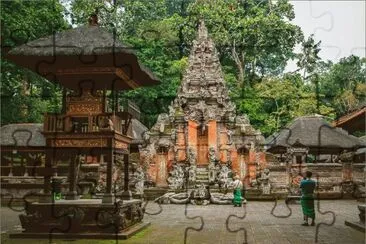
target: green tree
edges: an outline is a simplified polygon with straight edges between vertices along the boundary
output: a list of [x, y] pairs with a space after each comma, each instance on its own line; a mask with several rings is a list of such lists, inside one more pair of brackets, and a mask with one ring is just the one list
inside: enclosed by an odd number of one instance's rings
[[[41, 122], [43, 113], [47, 111], [57, 111], [60, 107], [60, 90], [54, 85], [30, 71], [19, 67], [6, 60], [3, 55], [1, 58], [1, 107], [2, 111], [1, 118], [1, 124], [25, 122]], [[59, 30], [69, 27], [64, 19], [64, 8], [59, 2], [54, 0], [34, 1], [25, 1], [17, 0], [15, 1], [5, 1], [1, 2], [2, 7], [1, 22], [2, 26], [1, 30], [2, 42], [2, 46], [6, 51], [16, 46], [38, 38], [52, 34]]]
[[294, 17], [293, 6], [287, 1], [283, 0], [274, 2], [270, 1], [261, 1], [249, 0], [245, 1], [229, 0], [221, 0], [203, 1], [197, 1], [188, 7], [188, 16], [186, 19], [186, 36], [191, 40], [195, 27], [190, 23], [197, 23], [199, 19], [204, 19], [221, 55], [222, 63], [234, 66], [236, 70], [238, 85], [240, 87], [249, 87], [257, 80], [266, 75], [281, 73], [284, 69], [289, 58], [294, 57], [293, 49], [295, 45], [301, 41], [302, 37], [302, 33], [299, 27], [290, 22]]
[[[268, 136], [286, 125], [295, 118], [300, 116], [311, 115], [318, 113], [318, 110], [316, 97], [310, 84], [304, 84], [300, 75], [298, 74], [286, 74], [283, 78], [269, 77], [265, 78], [261, 83], [256, 84], [250, 92], [252, 93], [251, 99], [243, 100], [239, 108], [242, 112], [247, 113], [251, 120], [261, 131], [264, 135]], [[319, 109], [321, 114], [326, 114], [331, 117], [332, 108], [322, 104]]]
[[320, 91], [326, 96], [324, 102], [332, 104], [338, 116], [342, 115], [353, 110], [362, 104], [366, 104], [366, 96], [365, 98], [366, 90], [366, 58], [362, 58], [353, 55], [343, 58], [336, 64], [328, 63], [328, 70], [324, 70], [319, 74], [320, 84]]
[[302, 47], [301, 53], [297, 55], [298, 60], [297, 64], [299, 68], [299, 69], [303, 71], [303, 79], [305, 80], [309, 79], [312, 74], [315, 70], [317, 65], [317, 62], [321, 59], [318, 55], [321, 49], [320, 48], [321, 41], [320, 41], [316, 43], [314, 39], [314, 35], [313, 34], [308, 37], [308, 39], [304, 40], [301, 45]]

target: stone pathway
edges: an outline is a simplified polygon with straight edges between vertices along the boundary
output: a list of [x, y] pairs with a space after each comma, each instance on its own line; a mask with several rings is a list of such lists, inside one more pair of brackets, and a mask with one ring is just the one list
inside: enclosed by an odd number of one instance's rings
[[[267, 243], [283, 244], [288, 243], [315, 243], [317, 226], [301, 226], [302, 220], [301, 207], [297, 204], [289, 205], [292, 211], [290, 217], [274, 217], [271, 212], [275, 202], [249, 202], [244, 208], [236, 208], [232, 206], [220, 206], [216, 205], [202, 206], [187, 205], [187, 217], [201, 216], [203, 220], [203, 228], [200, 232], [188, 229], [186, 243], [209, 244], [215, 243], [230, 244], [244, 243], [245, 238], [248, 244]], [[185, 205], [162, 205], [163, 211], [157, 215], [146, 215], [144, 220], [153, 223], [147, 229], [126, 241], [120, 241], [120, 243], [143, 244], [165, 244], [184, 243], [184, 237], [186, 228], [201, 228], [201, 218], [189, 219], [185, 217]], [[358, 220], [357, 202], [352, 200], [320, 200], [319, 205], [321, 212], [332, 211], [335, 215], [334, 225], [330, 226], [322, 224], [318, 226], [318, 243], [339, 243], [350, 244], [365, 243], [365, 234], [344, 225], [344, 220]], [[3, 207], [1, 215], [2, 219], [2, 231], [7, 232], [18, 228], [17, 213]], [[279, 201], [273, 215], [286, 216], [290, 213], [286, 207], [284, 201]], [[322, 215], [317, 210], [317, 224], [323, 223], [331, 224], [334, 216], [330, 213]], [[146, 211], [153, 213], [159, 210], [158, 205], [150, 202]], [[90, 241], [80, 240], [72, 243], [115, 243], [115, 241]], [[226, 227], [226, 222], [229, 215], [244, 216], [246, 211], [244, 220], [234, 216], [229, 218], [228, 227], [231, 231], [236, 231], [243, 228], [240, 232], [229, 232]], [[3, 234], [4, 243], [25, 243], [24, 240], [10, 240]], [[48, 243], [48, 239], [44, 241], [27, 241], [27, 243]], [[53, 243], [71, 243], [54, 239]]]

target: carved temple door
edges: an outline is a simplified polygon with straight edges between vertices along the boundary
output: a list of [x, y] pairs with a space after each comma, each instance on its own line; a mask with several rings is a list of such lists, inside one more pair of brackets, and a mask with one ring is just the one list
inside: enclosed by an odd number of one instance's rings
[[206, 125], [206, 127], [203, 131], [201, 127], [199, 127], [197, 131], [198, 135], [197, 136], [197, 165], [208, 165], [208, 129]]

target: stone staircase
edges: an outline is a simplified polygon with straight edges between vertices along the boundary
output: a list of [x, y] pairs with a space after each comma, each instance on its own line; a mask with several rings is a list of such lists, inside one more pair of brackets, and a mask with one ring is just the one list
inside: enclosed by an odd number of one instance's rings
[[208, 167], [206, 166], [198, 166], [196, 170], [196, 184], [200, 185], [202, 182], [204, 185], [208, 185], [209, 183], [209, 176]]

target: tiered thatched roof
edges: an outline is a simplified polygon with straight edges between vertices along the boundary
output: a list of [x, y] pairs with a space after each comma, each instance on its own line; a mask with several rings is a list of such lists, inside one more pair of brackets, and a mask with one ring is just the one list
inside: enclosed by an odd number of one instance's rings
[[117, 76], [113, 68], [120, 68], [130, 80], [136, 82], [138, 86], [144, 86], [157, 85], [160, 81], [146, 68], [140, 64], [134, 51], [129, 47], [119, 42], [118, 37], [109, 32], [105, 29], [96, 25], [88, 25], [60, 32], [53, 35], [35, 40], [20, 46], [13, 49], [7, 54], [6, 58], [19, 65], [32, 70], [49, 80], [58, 82], [71, 89], [77, 89], [79, 80], [91, 79], [96, 81], [94, 85], [96, 89], [120, 89], [124, 90], [134, 88], [123, 84], [121, 76]]
[[333, 153], [340, 152], [344, 150], [357, 150], [357, 148], [366, 147], [365, 143], [360, 140], [356, 137], [349, 135], [344, 129], [333, 127], [320, 116], [304, 116], [296, 119], [286, 128], [271, 136], [266, 141], [266, 145], [267, 151], [280, 153], [281, 152], [285, 152], [287, 148], [297, 144], [301, 144], [309, 148], [311, 153]]

